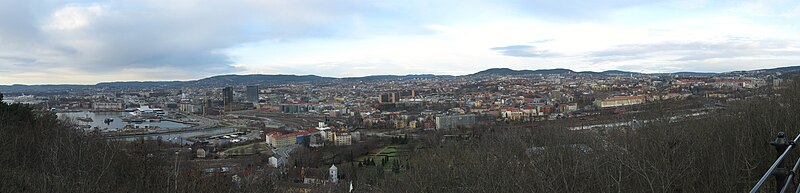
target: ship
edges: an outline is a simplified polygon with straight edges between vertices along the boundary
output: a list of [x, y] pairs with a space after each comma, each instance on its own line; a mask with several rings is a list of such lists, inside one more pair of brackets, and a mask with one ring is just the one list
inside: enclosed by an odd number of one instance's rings
[[167, 111], [164, 110], [159, 108], [151, 108], [148, 106], [142, 106], [138, 108], [137, 108], [133, 111], [128, 113], [134, 116], [143, 117], [162, 117], [166, 115], [167, 115]]

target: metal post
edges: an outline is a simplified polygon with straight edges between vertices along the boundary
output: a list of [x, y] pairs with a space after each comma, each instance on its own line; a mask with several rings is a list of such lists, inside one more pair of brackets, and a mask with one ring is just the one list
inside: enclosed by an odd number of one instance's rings
[[[776, 192], [780, 193], [785, 182], [788, 174], [788, 169], [787, 169], [783, 160], [779, 160], [779, 163], [777, 167], [773, 172], [772, 175], [775, 176], [776, 182]], [[774, 146], [779, 157], [784, 151], [785, 152], [789, 145], [786, 140], [784, 132], [779, 132], [777, 137], [774, 141], [769, 143]]]
[[179, 151], [176, 151], [175, 154], [176, 155], [175, 160], [175, 192], [177, 192], [178, 186], [178, 159]]

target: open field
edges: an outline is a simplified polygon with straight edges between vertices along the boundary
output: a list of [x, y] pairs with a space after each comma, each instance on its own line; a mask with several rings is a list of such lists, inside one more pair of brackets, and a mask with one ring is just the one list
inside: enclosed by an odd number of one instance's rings
[[255, 143], [239, 146], [227, 149], [223, 151], [225, 154], [232, 155], [244, 155], [255, 154], [264, 151], [269, 150], [269, 147], [264, 143], [259, 142], [255, 142]]
[[[368, 158], [372, 158], [376, 164], [381, 165], [385, 171], [391, 171], [392, 167], [391, 163], [398, 161], [404, 162], [407, 158], [407, 146], [403, 145], [391, 145], [375, 149], [369, 152], [369, 155], [364, 156], [360, 156], [353, 161], [359, 162], [363, 161]], [[381, 161], [384, 159], [388, 159], [386, 163], [382, 165]]]

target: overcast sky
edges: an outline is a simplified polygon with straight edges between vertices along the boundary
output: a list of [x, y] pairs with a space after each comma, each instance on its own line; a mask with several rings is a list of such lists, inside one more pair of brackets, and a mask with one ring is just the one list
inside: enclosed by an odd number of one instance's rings
[[566, 0], [451, 1], [411, 0], [390, 1], [376, 0], [214, 0], [202, 1], [180, 0], [124, 0], [112, 1], [0, 0], [0, 84], [90, 84], [107, 81], [144, 80], [188, 80], [223, 74], [309, 74], [338, 77], [390, 74], [439, 74], [462, 75], [497, 67], [524, 69], [566, 68], [581, 71], [625, 70], [639, 72], [665, 72], [688, 71], [716, 72], [800, 65], [800, 1], [791, 0], [759, 1], [754, 0], [736, 1], [681, 0], [675, 1], [632, 0], [608, 1]]

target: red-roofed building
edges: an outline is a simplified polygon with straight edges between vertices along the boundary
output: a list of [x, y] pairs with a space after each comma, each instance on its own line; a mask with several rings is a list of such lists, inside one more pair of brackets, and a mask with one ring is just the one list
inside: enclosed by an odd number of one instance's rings
[[273, 132], [266, 135], [266, 143], [271, 146], [274, 147], [282, 147], [294, 144], [298, 143], [297, 142], [297, 133], [283, 134], [277, 132]]
[[732, 87], [736, 88], [741, 87], [751, 88], [754, 87], [750, 80], [734, 79], [723, 79], [721, 80], [717, 80], [712, 84], [716, 87]]
[[602, 100], [595, 100], [595, 105], [596, 105], [601, 108], [622, 106], [631, 105], [641, 104], [645, 102], [647, 97], [643, 96], [615, 96], [610, 98]]

